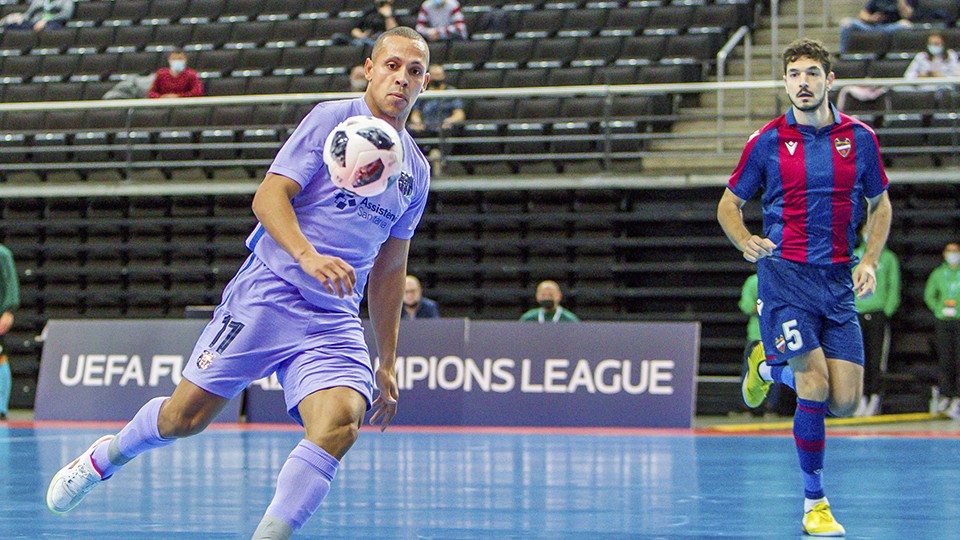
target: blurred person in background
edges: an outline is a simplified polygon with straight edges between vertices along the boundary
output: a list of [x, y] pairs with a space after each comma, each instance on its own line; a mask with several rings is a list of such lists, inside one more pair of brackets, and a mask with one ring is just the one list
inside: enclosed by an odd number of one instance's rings
[[12, 254], [8, 248], [0, 244], [0, 420], [6, 420], [8, 412], [9, 402], [12, 386], [12, 376], [7, 355], [4, 348], [4, 337], [10, 330], [14, 322], [14, 313], [19, 307], [19, 284]]

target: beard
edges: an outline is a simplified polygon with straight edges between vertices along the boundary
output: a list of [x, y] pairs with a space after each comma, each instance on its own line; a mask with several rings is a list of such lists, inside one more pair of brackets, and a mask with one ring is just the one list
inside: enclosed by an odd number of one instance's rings
[[816, 110], [821, 107], [824, 102], [826, 98], [826, 91], [822, 96], [813, 103], [808, 105], [803, 105], [797, 102], [795, 96], [788, 96], [793, 106], [798, 110], [804, 112], [812, 112]]

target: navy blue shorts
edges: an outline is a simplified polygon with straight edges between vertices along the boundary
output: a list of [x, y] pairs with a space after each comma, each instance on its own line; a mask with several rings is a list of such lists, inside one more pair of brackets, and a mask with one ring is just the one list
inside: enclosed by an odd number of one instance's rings
[[862, 366], [864, 362], [863, 341], [856, 310], [852, 279], [852, 265], [844, 264], [824, 267], [799, 263], [772, 257], [758, 260], [758, 308], [762, 339], [770, 363], [782, 364], [791, 358], [822, 347], [825, 357], [846, 360]]

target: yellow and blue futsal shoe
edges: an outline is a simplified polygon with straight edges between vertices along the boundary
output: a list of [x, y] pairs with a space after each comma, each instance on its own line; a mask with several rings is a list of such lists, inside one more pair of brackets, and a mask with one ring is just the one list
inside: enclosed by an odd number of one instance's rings
[[769, 392], [771, 382], [763, 380], [759, 373], [759, 365], [766, 360], [765, 352], [761, 341], [754, 347], [747, 358], [747, 370], [742, 383], [742, 395], [745, 403], [751, 408], [755, 408], [761, 405]]

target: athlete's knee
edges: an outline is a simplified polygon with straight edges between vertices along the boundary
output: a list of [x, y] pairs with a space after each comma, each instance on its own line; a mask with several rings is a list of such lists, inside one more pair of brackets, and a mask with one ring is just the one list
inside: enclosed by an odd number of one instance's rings
[[809, 400], [818, 402], [827, 401], [830, 396], [830, 390], [829, 381], [826, 375], [813, 371], [809, 371], [801, 373], [795, 372], [795, 377], [796, 389], [798, 397]]
[[834, 396], [830, 398], [829, 411], [832, 416], [839, 417], [848, 417], [853, 415], [860, 401], [859, 396], [847, 395]]
[[341, 459], [356, 441], [359, 435], [359, 423], [352, 419], [348, 419], [335, 425], [322, 429], [313, 430], [307, 429], [306, 439], [322, 448], [337, 459]]

